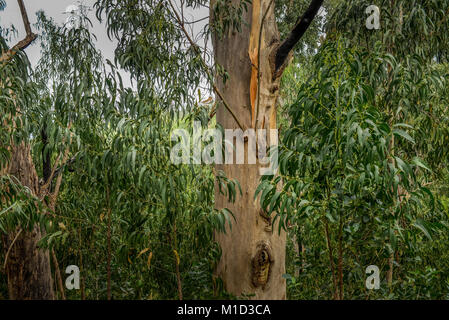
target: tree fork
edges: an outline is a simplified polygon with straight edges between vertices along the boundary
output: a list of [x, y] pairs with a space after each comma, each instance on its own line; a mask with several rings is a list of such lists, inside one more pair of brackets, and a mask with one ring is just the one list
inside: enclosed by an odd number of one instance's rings
[[[277, 129], [276, 114], [276, 106], [279, 93], [281, 75], [287, 63], [287, 59], [295, 45], [301, 38], [311, 23], [323, 1], [312, 0], [310, 7], [298, 22], [288, 38], [281, 43], [275, 17], [274, 6], [275, 0], [253, 0], [247, 11], [242, 14], [241, 32], [229, 30], [221, 37], [213, 33], [212, 40], [214, 49], [215, 61], [227, 71], [229, 78], [225, 83], [219, 79], [215, 79], [216, 91], [221, 93], [219, 97], [226, 100], [228, 107], [218, 109], [216, 113], [217, 121], [224, 129], [239, 129], [233, 116], [238, 115], [241, 127], [259, 129]], [[286, 235], [284, 231], [278, 233], [276, 228], [267, 228], [267, 217], [263, 215], [258, 200], [253, 197], [261, 177], [259, 171], [263, 164], [217, 165], [217, 170], [222, 170], [228, 178], [237, 179], [240, 183], [243, 195], [231, 204], [216, 185], [215, 197], [216, 209], [229, 208], [233, 213], [236, 220], [226, 234], [216, 233], [215, 238], [222, 247], [222, 256], [216, 270], [216, 275], [222, 278], [227, 291], [237, 296], [252, 294], [255, 299], [286, 299], [286, 282], [282, 276], [285, 272]], [[214, 0], [211, 0], [210, 18], [214, 19]], [[239, 0], [228, 1], [230, 6], [240, 4]], [[245, 140], [245, 151], [248, 155], [249, 144]]]

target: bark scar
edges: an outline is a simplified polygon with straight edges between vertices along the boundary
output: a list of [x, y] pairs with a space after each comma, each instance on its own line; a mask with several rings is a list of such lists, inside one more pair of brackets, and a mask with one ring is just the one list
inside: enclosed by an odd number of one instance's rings
[[271, 248], [269, 244], [265, 241], [260, 241], [257, 246], [257, 250], [255, 255], [252, 259], [252, 282], [255, 287], [260, 287], [264, 290], [270, 278], [271, 272], [271, 267], [274, 261]]

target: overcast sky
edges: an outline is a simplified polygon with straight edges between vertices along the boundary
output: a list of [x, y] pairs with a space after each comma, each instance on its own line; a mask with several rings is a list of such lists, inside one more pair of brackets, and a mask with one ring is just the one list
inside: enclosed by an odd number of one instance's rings
[[[40, 10], [43, 10], [47, 16], [53, 18], [57, 24], [62, 24], [65, 22], [69, 15], [65, 13], [67, 6], [74, 5], [81, 3], [91, 8], [96, 0], [24, 0], [30, 22], [33, 26], [37, 21], [36, 13]], [[5, 27], [13, 24], [18, 32], [17, 36], [11, 40], [10, 45], [14, 45], [18, 40], [22, 39], [26, 36], [18, 4], [16, 0], [6, 0], [7, 5], [4, 11], [0, 11], [0, 24]], [[93, 32], [97, 38], [96, 46], [100, 49], [104, 57], [113, 61], [114, 56], [115, 42], [109, 40], [107, 36], [105, 23], [101, 24], [96, 18], [94, 8], [88, 15], [93, 24]], [[36, 65], [40, 56], [40, 45], [37, 40], [25, 50], [33, 67]], [[203, 8], [194, 12], [190, 11], [186, 11], [186, 17], [192, 18], [188, 20], [193, 20], [195, 16], [202, 18], [208, 15], [207, 9]], [[207, 20], [195, 25], [195, 30], [201, 30], [207, 22]], [[122, 74], [124, 79], [125, 85], [130, 85], [127, 75]], [[36, 28], [32, 26], [32, 30], [36, 33]]]
[[[43, 10], [47, 16], [51, 17], [58, 23], [64, 23], [69, 15], [64, 13], [67, 7], [70, 5], [79, 3], [75, 0], [26, 0], [24, 1], [31, 24], [37, 23], [37, 18], [36, 14], [39, 10]], [[21, 17], [19, 8], [16, 0], [6, 0], [7, 5], [4, 11], [0, 13], [0, 22], [4, 27], [12, 24], [19, 31], [17, 38], [23, 39], [25, 32]], [[105, 26], [100, 24], [95, 17], [95, 12], [92, 10], [89, 15], [94, 25], [93, 31], [97, 37], [97, 45], [101, 50], [104, 56], [109, 59], [113, 58], [114, 43], [109, 40], [107, 36]], [[25, 50], [33, 66], [35, 65], [39, 58], [40, 54], [40, 44], [36, 42]], [[95, 0], [83, 0], [84, 5], [92, 6]], [[33, 27], [33, 31], [37, 30]], [[13, 39], [16, 41], [20, 39]]]

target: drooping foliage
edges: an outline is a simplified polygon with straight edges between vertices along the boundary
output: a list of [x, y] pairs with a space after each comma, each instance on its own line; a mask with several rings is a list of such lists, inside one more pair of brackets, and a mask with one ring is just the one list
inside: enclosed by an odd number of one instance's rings
[[[57, 281], [55, 261], [63, 275], [65, 266], [78, 265], [81, 272], [81, 290], [65, 291], [68, 299], [197, 299], [230, 297], [213, 273], [221, 252], [212, 235], [234, 222], [231, 211], [214, 209], [215, 184], [233, 201], [240, 193], [238, 181], [229, 180], [208, 165], [174, 164], [169, 155], [177, 141], [170, 138], [174, 129], [185, 129], [191, 136], [194, 123], [200, 123], [203, 129], [215, 127], [213, 112], [224, 105], [214, 102], [211, 87], [215, 76], [226, 76], [226, 71], [213, 61], [209, 40], [210, 33], [241, 32], [241, 17], [251, 1], [230, 5], [228, 0], [213, 1], [212, 20], [204, 19], [201, 31], [177, 19], [186, 9], [203, 13], [210, 1], [181, 1], [182, 11], [177, 1], [97, 0], [93, 9], [117, 45], [112, 61], [106, 60], [96, 47], [88, 7], [80, 7], [78, 24], [61, 26], [40, 11], [37, 26], [42, 58], [33, 69], [24, 52], [18, 52], [10, 62], [0, 66], [0, 169], [9, 162], [10, 147], [23, 142], [31, 146], [31, 155], [42, 185], [50, 178], [50, 190], [55, 189], [61, 176], [60, 193], [53, 209], [49, 197], [38, 198], [11, 176], [0, 174], [0, 233], [39, 224], [46, 234], [39, 245], [54, 252], [51, 268]], [[324, 8], [307, 32], [282, 80], [280, 114], [279, 175], [265, 177], [257, 190], [258, 199], [280, 228], [288, 229], [287, 265], [288, 297], [293, 299], [448, 298], [449, 159], [448, 72], [448, 2], [444, 0], [354, 1], [325, 1]], [[275, 2], [280, 35], [284, 37], [309, 2], [282, 0]], [[380, 290], [368, 291], [364, 285], [368, 265], [379, 265], [382, 281]], [[373, 4], [380, 6], [381, 29], [367, 30], [365, 8]], [[0, 50], [9, 50], [15, 29], [0, 27]], [[0, 268], [0, 297], [7, 298], [6, 280]], [[6, 249], [0, 244], [0, 262], [4, 262]], [[122, 79], [130, 74], [131, 87]], [[0, 0], [0, 12], [7, 2]]]
[[[190, 165], [174, 165], [170, 159], [170, 150], [176, 142], [171, 140], [171, 132], [179, 126], [191, 131], [195, 120], [208, 126], [210, 104], [200, 102], [205, 99], [186, 92], [197, 89], [198, 85], [181, 83], [166, 83], [176, 78], [174, 68], [158, 74], [160, 65], [152, 70], [143, 56], [133, 56], [132, 67], [123, 66], [135, 76], [135, 88], [124, 87], [119, 69], [114, 62], [104, 60], [96, 48], [89, 19], [82, 12], [79, 24], [71, 27], [57, 25], [43, 14], [39, 13], [39, 30], [41, 35], [42, 57], [32, 75], [13, 71], [19, 86], [12, 88], [16, 98], [6, 100], [5, 104], [13, 113], [18, 102], [21, 106], [18, 123], [26, 123], [24, 127], [15, 126], [14, 135], [32, 145], [33, 157], [40, 176], [45, 177], [48, 163], [58, 164], [58, 154], [66, 152], [70, 155], [62, 167], [54, 167], [54, 181], [60, 174], [64, 175], [59, 198], [54, 212], [43, 215], [31, 204], [45, 205], [46, 199], [30, 199], [25, 196], [29, 210], [25, 212], [10, 188], [5, 191], [12, 199], [11, 207], [2, 208], [0, 226], [14, 228], [18, 223], [29, 224], [31, 215], [46, 228], [46, 236], [41, 242], [41, 247], [55, 250], [60, 265], [78, 265], [82, 273], [82, 289], [68, 298], [106, 299], [109, 295], [115, 298], [171, 298], [179, 296], [186, 298], [211, 297], [221, 291], [220, 282], [213, 279], [213, 268], [221, 252], [212, 239], [214, 230], [222, 230], [225, 223], [231, 222], [230, 212], [214, 210], [213, 202], [215, 176], [210, 168]], [[218, 174], [218, 181], [231, 198], [235, 198], [239, 185]], [[22, 67], [24, 73], [29, 66], [23, 63], [9, 64], [7, 68]], [[123, 61], [126, 52], [117, 52], [117, 61]], [[18, 94], [23, 91], [27, 102], [18, 101]], [[136, 69], [139, 64], [149, 68], [141, 73]], [[183, 116], [183, 110], [190, 110], [189, 116]], [[21, 220], [12, 219], [20, 214]], [[136, 45], [132, 43], [130, 47], [143, 48]], [[171, 78], [158, 78], [163, 74]], [[183, 57], [180, 50], [176, 55]], [[6, 118], [9, 113], [1, 113]]]
[[[286, 72], [286, 81], [290, 80], [290, 93], [297, 87], [297, 100], [286, 108], [289, 113], [287, 129], [282, 132], [283, 139], [279, 149], [279, 176], [263, 181], [258, 190], [262, 203], [292, 234], [292, 250], [296, 251], [297, 258], [288, 275], [292, 297], [329, 297], [329, 291], [336, 298], [364, 298], [368, 296], [398, 298], [445, 298], [448, 275], [446, 247], [448, 227], [447, 194], [448, 129], [447, 105], [448, 71], [446, 59], [447, 43], [443, 41], [448, 25], [445, 16], [448, 3], [435, 1], [375, 2], [381, 9], [381, 29], [367, 30], [365, 8], [374, 3], [366, 1], [350, 1], [339, 4], [329, 18], [326, 39], [314, 59], [312, 68], [291, 66], [299, 71]], [[367, 291], [364, 285], [365, 270], [370, 264], [379, 266], [383, 280], [380, 291]], [[294, 74], [311, 75], [298, 81]]]

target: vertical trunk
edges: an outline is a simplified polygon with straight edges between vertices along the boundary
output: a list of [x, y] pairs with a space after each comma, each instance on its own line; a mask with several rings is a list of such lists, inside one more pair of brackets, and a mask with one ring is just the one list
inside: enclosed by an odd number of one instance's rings
[[[108, 250], [107, 255], [107, 300], [111, 300], [112, 298], [111, 287], [111, 262], [112, 258], [111, 237], [111, 207], [109, 189], [107, 185], [106, 188], [106, 193], [107, 207], [108, 205], [107, 212], [107, 217], [108, 221], [107, 224], [107, 246]], [[80, 241], [80, 246], [81, 244], [81, 231], [80, 229], [79, 235]], [[81, 253], [80, 255], [81, 259], [82, 259]]]
[[[1, 235], [4, 250], [6, 250], [4, 266], [8, 281], [9, 298], [14, 300], [45, 299], [54, 299], [54, 294], [52, 282], [49, 251], [40, 249], [37, 244], [43, 235], [43, 232], [37, 224], [31, 228], [23, 229], [19, 229], [6, 235]], [[0, 167], [0, 176], [7, 174], [14, 177], [21, 185], [29, 189], [33, 195], [38, 196], [40, 191], [37, 174], [31, 157], [30, 146], [23, 142], [17, 145], [11, 141], [9, 148], [11, 152], [11, 158], [6, 167]], [[2, 64], [9, 63], [17, 51], [25, 49], [38, 37], [32, 33], [29, 21], [23, 0], [17, 0], [20, 10], [26, 33], [26, 37], [9, 50], [1, 54], [0, 61]], [[13, 119], [13, 124], [11, 130], [15, 130], [15, 124]], [[0, 83], [3, 87], [3, 79]], [[21, 109], [17, 106], [17, 112]], [[0, 203], [4, 200], [0, 198]]]
[[21, 232], [16, 239], [17, 233], [7, 235], [2, 237], [5, 248], [12, 246], [9, 252], [8, 259], [6, 266], [6, 271], [8, 282], [9, 299], [14, 300], [53, 300], [54, 296], [48, 250], [42, 250], [38, 248], [37, 243], [42, 238], [42, 233], [37, 225], [31, 232]]
[[54, 265], [55, 272], [55, 276], [60, 294], [60, 299], [62, 300], [66, 300], [63, 282], [60, 270], [59, 265], [54, 248], [52, 248], [51, 252]]
[[[2, 236], [3, 246], [6, 251], [5, 260], [6, 261], [5, 270], [8, 281], [9, 298], [15, 300], [46, 299], [54, 299], [54, 294], [51, 273], [49, 251], [38, 248], [38, 241], [43, 237], [43, 232], [39, 226], [34, 226], [31, 231], [21, 230]], [[30, 147], [23, 143], [17, 146], [13, 145], [11, 149], [11, 160], [4, 172], [14, 177], [24, 186], [30, 189], [33, 194], [37, 195], [39, 190], [38, 179], [31, 157], [30, 151]]]
[[302, 232], [301, 228], [297, 226], [297, 233], [293, 233], [292, 238], [293, 245], [295, 254], [295, 258], [299, 259], [299, 263], [296, 267], [295, 265], [295, 270], [294, 274], [296, 278], [298, 278], [305, 268], [305, 253], [306, 249], [304, 243], [303, 244]]
[[[217, 165], [217, 169], [223, 171], [228, 178], [238, 179], [243, 194], [237, 197], [235, 203], [228, 202], [227, 197], [220, 194], [216, 187], [215, 198], [217, 209], [228, 208], [232, 211], [236, 219], [233, 223], [232, 230], [228, 228], [226, 234], [216, 234], [216, 239], [222, 247], [222, 256], [216, 271], [223, 280], [226, 290], [234, 295], [253, 294], [255, 299], [286, 299], [286, 282], [282, 276], [285, 272], [286, 233], [282, 231], [279, 235], [277, 227], [271, 228], [271, 219], [263, 213], [258, 201], [254, 200], [254, 194], [261, 177], [259, 172], [260, 164], [248, 164], [245, 160], [245, 164]], [[275, 46], [279, 44], [279, 37], [275, 20], [273, 0], [253, 0], [247, 12], [243, 14], [243, 20], [249, 24], [242, 23], [241, 32], [231, 30], [222, 37], [213, 36], [215, 62], [224, 67], [229, 75], [227, 82], [217, 79], [216, 84], [229, 107], [239, 118], [239, 122], [244, 126], [243, 131], [248, 128], [265, 129], [276, 129], [276, 102], [279, 91], [279, 76], [274, 76], [274, 64], [271, 54]], [[217, 121], [225, 129], [240, 129], [228, 110], [221, 106], [217, 112]], [[248, 138], [245, 142], [245, 153], [247, 154]], [[233, 4], [240, 2], [233, 0]]]
[[[292, 240], [295, 255], [295, 259], [297, 259], [301, 257], [301, 251], [300, 253], [301, 244], [298, 236], [294, 234], [293, 233]], [[295, 278], [298, 278], [300, 274], [301, 270], [301, 266], [298, 264], [299, 265], [295, 265], [294, 274]]]
[[334, 300], [338, 300], [340, 299], [338, 283], [337, 279], [337, 275], [335, 266], [333, 253], [333, 249], [330, 237], [328, 222], [327, 222], [326, 218], [323, 218], [324, 224], [324, 228], [327, 246], [328, 247], [329, 257], [330, 267], [331, 271], [334, 290]]

